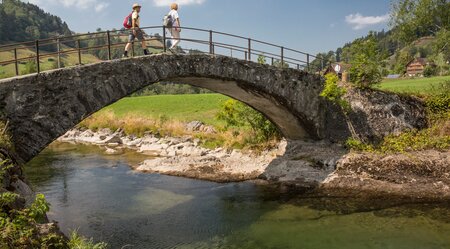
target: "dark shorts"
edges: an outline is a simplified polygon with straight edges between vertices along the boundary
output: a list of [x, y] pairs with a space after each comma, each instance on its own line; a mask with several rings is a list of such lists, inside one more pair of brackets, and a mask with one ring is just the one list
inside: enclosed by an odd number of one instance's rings
[[128, 39], [128, 42], [133, 43], [136, 38], [140, 41], [144, 41], [143, 32], [140, 30], [136, 30], [136, 35], [133, 34], [133, 31], [130, 31]]

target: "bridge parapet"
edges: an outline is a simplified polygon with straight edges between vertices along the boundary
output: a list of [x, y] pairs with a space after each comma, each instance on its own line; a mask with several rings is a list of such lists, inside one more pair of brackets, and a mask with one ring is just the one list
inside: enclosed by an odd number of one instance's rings
[[[263, 41], [218, 31], [187, 27], [181, 27], [184, 31], [181, 40], [186, 47], [178, 48], [179, 52], [196, 53], [227, 56], [253, 62], [268, 64], [282, 68], [292, 68], [320, 74], [329, 63], [322, 58], [313, 55], [309, 53]], [[83, 54], [95, 52], [104, 51], [102, 61], [116, 59], [120, 54], [114, 53], [115, 48], [122, 50], [126, 43], [129, 31], [119, 30], [105, 31], [92, 33], [71, 35], [5, 45], [0, 45], [0, 52], [11, 52], [10, 58], [0, 58], [0, 65], [14, 64], [16, 77], [20, 74], [19, 64], [30, 60], [36, 62], [36, 70], [39, 74], [43, 69], [41, 65], [42, 59], [55, 59], [57, 68], [61, 68], [63, 55], [76, 54], [77, 60], [76, 65], [83, 65]], [[152, 26], [140, 28], [152, 35], [145, 35], [145, 40], [155, 52], [167, 52], [167, 43], [171, 38], [166, 37], [167, 28], [163, 26]], [[131, 55], [135, 55], [134, 45]], [[92, 41], [95, 45], [89, 45]], [[157, 33], [162, 32], [162, 36]]]

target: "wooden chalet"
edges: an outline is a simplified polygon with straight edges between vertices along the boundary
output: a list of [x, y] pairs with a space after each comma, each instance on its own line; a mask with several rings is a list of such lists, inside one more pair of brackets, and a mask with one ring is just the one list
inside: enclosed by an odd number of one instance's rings
[[427, 59], [423, 58], [417, 58], [408, 63], [407, 66], [406, 75], [410, 77], [417, 76], [422, 76], [425, 68], [429, 63], [428, 63]]

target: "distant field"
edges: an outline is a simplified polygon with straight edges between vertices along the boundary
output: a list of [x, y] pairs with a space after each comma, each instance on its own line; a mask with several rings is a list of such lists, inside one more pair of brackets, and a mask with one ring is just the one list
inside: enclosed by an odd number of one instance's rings
[[377, 87], [380, 89], [392, 91], [396, 92], [411, 93], [424, 94], [435, 93], [438, 91], [437, 87], [441, 83], [446, 81], [450, 81], [450, 76], [444, 76], [440, 77], [425, 78], [407, 79], [399, 79], [385, 80]]
[[222, 124], [214, 118], [223, 102], [229, 99], [229, 97], [218, 94], [195, 94], [193, 95], [165, 95], [138, 97], [133, 97], [125, 98], [112, 105], [101, 110], [98, 114], [105, 112], [113, 112], [118, 118], [131, 114], [135, 114], [153, 119], [158, 119], [162, 116], [178, 121], [186, 122], [198, 120], [211, 125], [217, 125]]
[[[42, 71], [53, 69], [56, 63], [57, 59], [56, 55], [51, 57], [45, 57], [40, 60], [40, 66]], [[78, 53], [67, 54], [61, 55], [61, 59], [62, 63], [66, 66], [75, 66], [78, 62]], [[15, 76], [15, 67], [14, 63], [3, 66], [0, 66], [0, 71], [4, 72], [3, 78]], [[101, 61], [93, 55], [84, 53], [82, 55], [82, 63], [87, 64], [96, 62]], [[18, 58], [25, 58], [30, 57], [35, 55], [35, 51], [28, 49], [18, 49]], [[14, 60], [14, 55], [13, 51], [5, 51], [0, 53], [0, 61], [10, 60]], [[22, 72], [25, 68], [25, 62], [27, 61], [23, 60], [19, 62], [19, 74], [22, 74]]]

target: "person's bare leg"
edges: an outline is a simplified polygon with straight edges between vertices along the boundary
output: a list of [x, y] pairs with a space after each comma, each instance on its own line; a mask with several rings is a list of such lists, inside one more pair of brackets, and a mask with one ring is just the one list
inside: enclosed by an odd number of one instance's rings
[[132, 45], [133, 44], [129, 42], [129, 43], [126, 44], [124, 53], [124, 57], [128, 57], [128, 52], [130, 49]]

